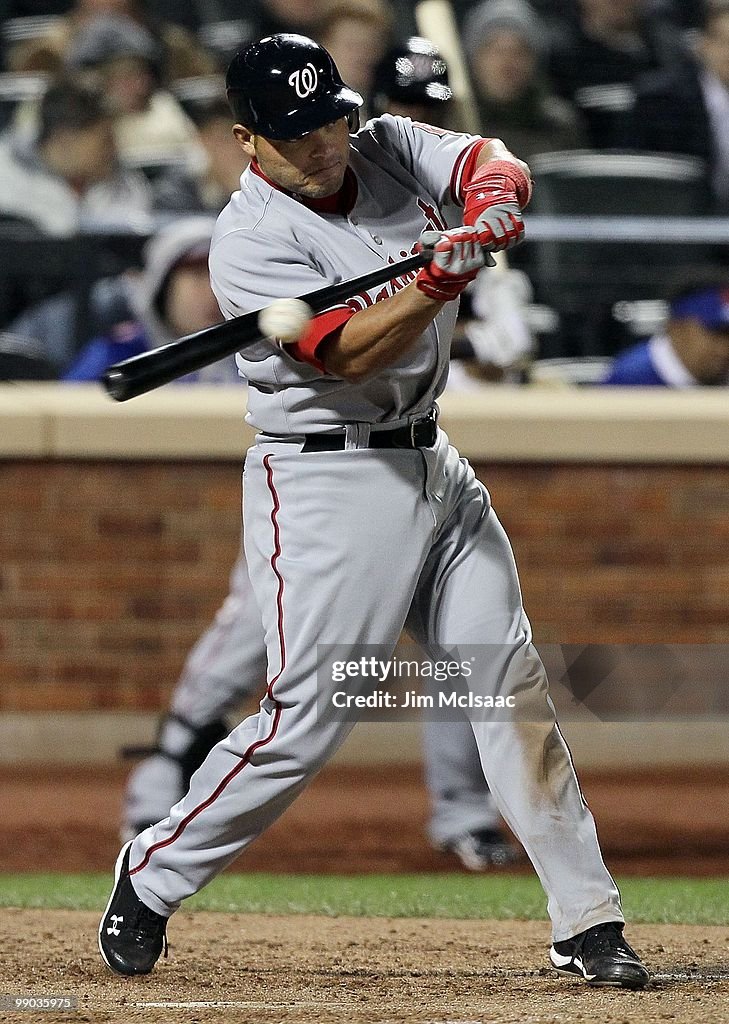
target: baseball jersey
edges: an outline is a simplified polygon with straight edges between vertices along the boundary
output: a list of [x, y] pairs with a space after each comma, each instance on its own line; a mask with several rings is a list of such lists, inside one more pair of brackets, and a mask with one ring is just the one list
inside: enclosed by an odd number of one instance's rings
[[[411, 255], [421, 233], [427, 229], [444, 230], [462, 223], [461, 176], [470, 150], [483, 141], [478, 137], [445, 131], [386, 114], [369, 122], [350, 141], [350, 166], [356, 178], [356, 197], [348, 214], [316, 212], [299, 199], [275, 187], [251, 167], [241, 176], [241, 187], [218, 218], [211, 245], [210, 260], [211, 285], [226, 319], [263, 307], [278, 298], [296, 296], [349, 279]], [[248, 384], [248, 422], [265, 433], [284, 435], [330, 430], [348, 423], [401, 425], [429, 408], [445, 386], [458, 302], [448, 302], [404, 357], [364, 381], [352, 383], [297, 359], [271, 338], [245, 348], [235, 359]], [[352, 297], [350, 304], [357, 310], [396, 293], [414, 278], [414, 274]]]

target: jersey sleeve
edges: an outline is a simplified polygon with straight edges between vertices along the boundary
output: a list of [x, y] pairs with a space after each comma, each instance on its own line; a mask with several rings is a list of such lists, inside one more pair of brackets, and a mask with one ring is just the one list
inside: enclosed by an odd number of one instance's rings
[[478, 151], [486, 140], [480, 136], [449, 131], [409, 119], [385, 114], [367, 124], [365, 130], [371, 131], [378, 144], [393, 156], [438, 200], [439, 206], [462, 206], [461, 186], [464, 172], [470, 157], [473, 162]]
[[209, 264], [211, 286], [224, 318], [229, 319], [265, 307], [275, 299], [301, 295], [323, 287], [330, 283], [316, 266], [312, 264], [304, 250], [299, 253], [289, 241], [280, 243], [269, 235], [254, 229], [238, 228], [214, 240], [210, 251]]
[[[212, 247], [209, 262], [211, 286], [223, 314], [227, 320], [264, 307], [277, 299], [306, 294], [332, 283], [309, 260], [304, 252], [298, 252], [291, 244], [277, 243], [248, 229], [239, 229], [224, 236]], [[265, 339], [261, 344], [269, 351], [273, 348], [281, 349], [298, 362], [308, 363], [321, 373], [327, 372], [316, 353], [323, 341], [342, 328], [355, 311], [341, 302], [316, 315], [302, 338], [296, 343], [284, 345], [278, 338]], [[252, 357], [254, 349], [247, 348], [247, 358]]]

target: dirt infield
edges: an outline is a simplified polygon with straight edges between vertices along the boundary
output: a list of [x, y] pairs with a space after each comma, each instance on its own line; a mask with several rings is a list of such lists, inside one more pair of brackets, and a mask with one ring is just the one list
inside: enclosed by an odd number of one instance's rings
[[548, 925], [530, 922], [480, 922], [269, 916], [181, 912], [170, 925], [170, 956], [145, 979], [121, 979], [110, 975], [96, 952], [97, 915], [67, 911], [5, 911], [0, 919], [0, 944], [4, 955], [3, 990], [29, 996], [66, 995], [78, 999], [78, 1009], [67, 1014], [0, 1014], [2, 1020], [82, 1021], [97, 1024], [122, 1021], [259, 1024], [348, 1024], [352, 1022], [414, 1024], [549, 1024], [596, 1021], [606, 1024], [729, 1023], [729, 928], [634, 926], [629, 934], [657, 976], [649, 989], [638, 993], [599, 989], [558, 978], [546, 965]]
[[[404, 766], [361, 769], [350, 767], [328, 767], [275, 825], [235, 864], [233, 870], [310, 873], [329, 873], [451, 871], [460, 867], [453, 857], [432, 851], [425, 834], [429, 806], [419, 766]], [[682, 771], [660, 774], [584, 775], [580, 781], [596, 818], [607, 865], [616, 873], [651, 875], [729, 875], [729, 771]], [[110, 871], [119, 848], [118, 826], [125, 766], [112, 766], [101, 773], [98, 769], [0, 768], [0, 871], [54, 870], [63, 871]]]
[[[630, 926], [630, 937], [657, 976], [649, 990], [639, 993], [591, 989], [556, 977], [547, 965], [548, 923], [263, 916], [180, 912], [170, 925], [170, 955], [148, 979], [116, 979], [102, 965], [96, 949], [97, 913], [7, 910], [0, 913], [1, 992], [27, 996], [69, 995], [78, 1000], [78, 1008], [65, 1015], [0, 1013], [0, 1021], [151, 1022], [289, 1024], [517, 1024], [574, 1024], [597, 1020], [608, 1024], [693, 1024], [698, 1021], [729, 1024], [729, 927]], [[238, 861], [238, 870], [326, 872], [455, 870], [456, 861], [431, 850], [424, 836], [428, 807], [419, 767], [368, 770], [328, 768], [275, 826]], [[652, 777], [584, 777], [583, 784], [598, 821], [608, 864], [615, 872], [718, 875], [729, 868], [729, 806], [726, 773], [684, 772]], [[0, 770], [0, 870], [110, 870], [118, 849], [117, 824], [125, 769], [109, 771]]]

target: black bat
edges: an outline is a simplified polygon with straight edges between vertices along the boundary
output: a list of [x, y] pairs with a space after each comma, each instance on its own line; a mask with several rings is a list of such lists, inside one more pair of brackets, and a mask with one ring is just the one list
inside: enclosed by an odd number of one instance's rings
[[[258, 326], [258, 318], [261, 310], [256, 310], [112, 365], [103, 374], [102, 383], [109, 395], [117, 401], [122, 402], [150, 391], [229, 356], [265, 337]], [[432, 260], [433, 252], [432, 248], [425, 248], [420, 253], [335, 285], [330, 285], [298, 297], [307, 303], [314, 312], [319, 312], [358, 293], [420, 268]]]

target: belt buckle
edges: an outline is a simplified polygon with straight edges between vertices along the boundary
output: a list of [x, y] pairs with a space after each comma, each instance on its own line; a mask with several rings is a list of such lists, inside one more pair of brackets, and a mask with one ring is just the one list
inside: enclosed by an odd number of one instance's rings
[[437, 435], [437, 417], [435, 409], [431, 408], [424, 416], [410, 424], [410, 433], [411, 443], [414, 448], [423, 447], [432, 447], [435, 443]]

